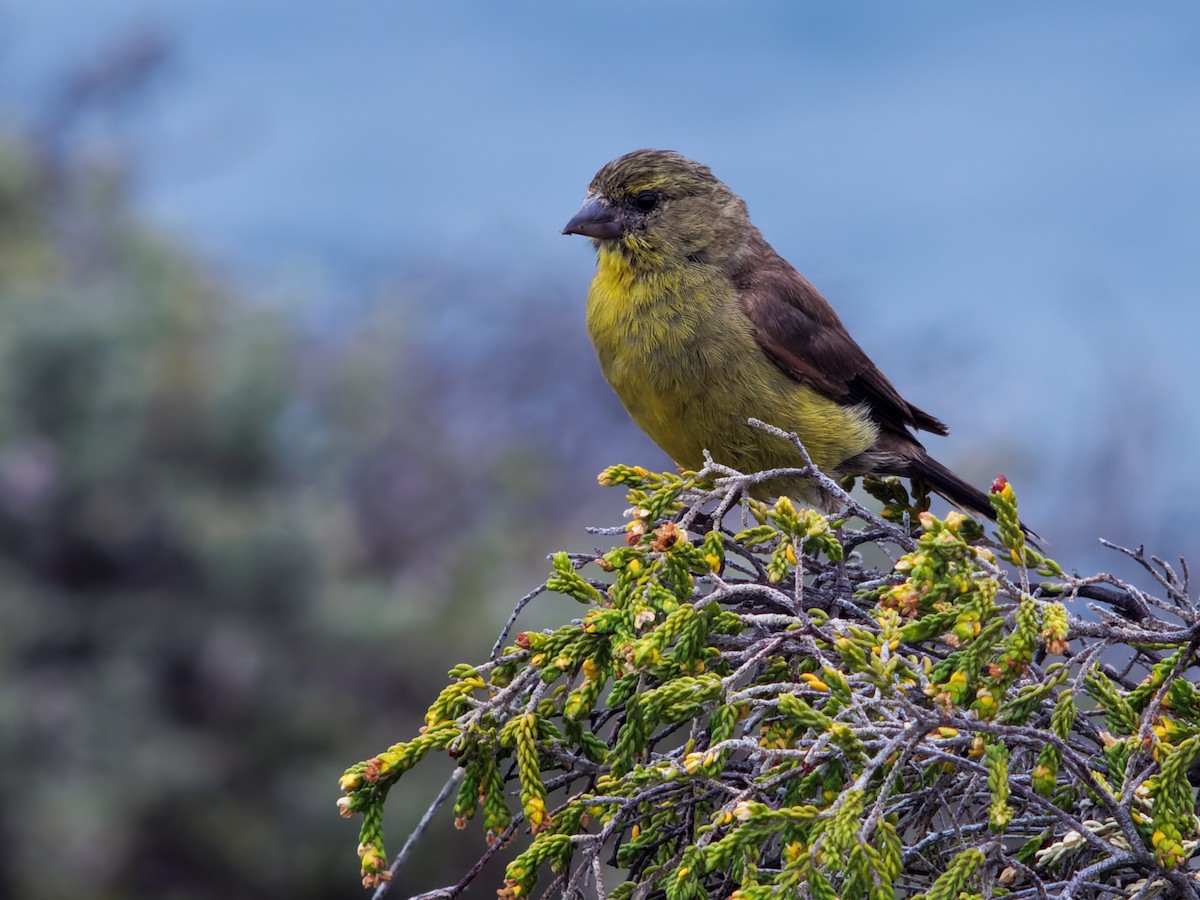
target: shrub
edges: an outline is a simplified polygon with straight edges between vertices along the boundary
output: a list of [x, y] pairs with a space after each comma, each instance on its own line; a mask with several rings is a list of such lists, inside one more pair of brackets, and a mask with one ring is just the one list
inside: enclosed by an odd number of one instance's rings
[[[885, 503], [877, 515], [811, 466], [800, 471], [842, 504], [834, 515], [798, 507], [786, 497], [769, 504], [745, 498], [756, 479], [711, 464], [699, 473], [657, 474], [621, 465], [606, 469], [599, 480], [629, 491], [625, 544], [602, 553], [553, 556], [553, 575], [514, 610], [545, 591], [566, 595], [584, 607], [582, 616], [552, 631], [502, 635], [486, 663], [454, 667], [420, 734], [348, 769], [342, 779], [341, 813], [362, 816], [360, 854], [365, 885], [384, 890], [438, 806], [452, 798], [458, 825], [479, 817], [489, 847], [457, 888], [425, 896], [454, 896], [508, 848], [501, 898], [524, 898], [541, 882], [548, 895], [575, 896], [586, 887], [603, 897], [738, 898], [1047, 897], [1197, 895], [1197, 822], [1190, 776], [1200, 755], [1200, 693], [1195, 686], [1200, 613], [1188, 595], [1186, 569], [1127, 550], [1156, 582], [1157, 595], [1108, 576], [1070, 576], [1025, 538], [1011, 487], [1000, 477], [991, 491], [998, 527], [990, 540], [979, 523], [954, 511], [940, 520], [894, 479], [867, 479], [866, 488]], [[383, 849], [382, 812], [389, 790], [429, 752], [449, 753], [458, 763], [454, 776], [390, 869]], [[740, 503], [741, 528], [724, 527]]]

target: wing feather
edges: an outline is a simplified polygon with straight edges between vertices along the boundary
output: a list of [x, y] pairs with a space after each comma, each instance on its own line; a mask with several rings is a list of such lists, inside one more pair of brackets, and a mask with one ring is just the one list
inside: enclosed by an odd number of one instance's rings
[[753, 323], [757, 339], [769, 357], [789, 375], [841, 404], [866, 404], [874, 421], [882, 428], [907, 434], [909, 427], [946, 436], [948, 428], [936, 418], [906, 401], [851, 337], [833, 309], [814, 286], [773, 250], [757, 232], [753, 233], [746, 257], [750, 264], [733, 276], [743, 310]]

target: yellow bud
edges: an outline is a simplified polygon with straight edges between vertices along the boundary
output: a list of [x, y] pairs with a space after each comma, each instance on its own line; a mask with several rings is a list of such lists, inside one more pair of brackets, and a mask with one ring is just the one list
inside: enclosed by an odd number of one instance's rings
[[813, 673], [802, 673], [800, 677], [804, 681], [812, 688], [819, 691], [829, 691], [828, 685]]
[[749, 801], [742, 800], [736, 804], [732, 811], [732, 815], [741, 822], [745, 822], [751, 818], [754, 810], [752, 805]]

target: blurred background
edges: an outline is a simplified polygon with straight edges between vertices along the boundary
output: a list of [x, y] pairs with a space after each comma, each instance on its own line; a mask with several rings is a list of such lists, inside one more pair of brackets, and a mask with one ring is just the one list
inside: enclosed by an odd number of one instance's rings
[[[1200, 7], [1192, 3], [789, 3], [423, 4], [192, 0], [0, 0], [0, 872], [0, 896], [27, 898], [359, 897], [355, 825], [336, 816], [337, 778], [345, 766], [411, 735], [452, 663], [482, 659], [514, 600], [543, 579], [548, 551], [594, 547], [583, 526], [617, 524], [624, 498], [595, 486], [595, 472], [614, 461], [666, 468], [669, 462], [629, 423], [599, 375], [582, 323], [592, 248], [559, 234], [600, 164], [634, 147], [670, 147], [703, 161], [743, 196], [766, 237], [823, 290], [861, 343], [906, 396], [950, 423], [953, 436], [928, 442], [935, 455], [983, 487], [1002, 469], [1016, 484], [1025, 516], [1067, 568], [1133, 573], [1097, 536], [1200, 560], [1200, 404], [1194, 345], [1200, 326]], [[441, 822], [396, 896], [454, 881], [484, 845]], [[441, 760], [393, 794], [392, 851], [449, 771]], [[536, 627], [576, 613], [571, 601], [542, 597], [524, 622]]]

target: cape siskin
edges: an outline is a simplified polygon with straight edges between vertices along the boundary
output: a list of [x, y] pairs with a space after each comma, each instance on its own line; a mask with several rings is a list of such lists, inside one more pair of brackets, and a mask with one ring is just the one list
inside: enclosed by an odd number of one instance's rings
[[[605, 165], [591, 182], [583, 206], [562, 231], [592, 237], [598, 254], [597, 270], [588, 294], [587, 324], [604, 375], [636, 423], [679, 464], [692, 470], [701, 467], [705, 448], [719, 462], [747, 473], [802, 464], [793, 446], [746, 424], [751, 416], [797, 434], [820, 470], [836, 476], [873, 473], [917, 479], [958, 506], [993, 518], [988, 497], [929, 456], [912, 431], [918, 429], [946, 436], [944, 423], [905, 400], [853, 339], [819, 292], [769, 245], [749, 220], [745, 203], [704, 166], [671, 151], [636, 150]], [[765, 495], [785, 493], [818, 500], [811, 483], [795, 479], [766, 484]]]

